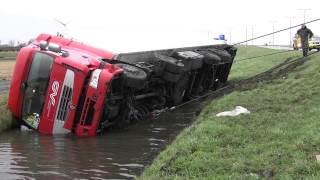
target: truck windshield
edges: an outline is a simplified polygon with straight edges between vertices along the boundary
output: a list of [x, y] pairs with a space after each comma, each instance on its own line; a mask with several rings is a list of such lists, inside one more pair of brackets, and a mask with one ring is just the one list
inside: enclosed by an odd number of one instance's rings
[[32, 63], [26, 84], [25, 94], [23, 102], [22, 119], [30, 126], [36, 129], [38, 128], [41, 113], [45, 99], [45, 95], [47, 90], [51, 69], [54, 59], [54, 58], [48, 55], [43, 53], [37, 52], [33, 58]]

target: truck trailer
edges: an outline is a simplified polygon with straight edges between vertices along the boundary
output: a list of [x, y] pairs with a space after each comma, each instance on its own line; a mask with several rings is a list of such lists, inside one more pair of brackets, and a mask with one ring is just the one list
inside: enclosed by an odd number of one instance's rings
[[204, 94], [211, 90], [215, 90], [227, 82], [228, 76], [237, 50], [234, 46], [223, 44], [169, 49], [117, 54], [102, 50], [67, 38], [45, 34], [40, 34], [31, 44], [21, 49], [18, 53], [9, 91], [8, 106], [14, 117], [22, 124], [43, 134], [58, 134], [73, 133], [80, 137], [94, 136], [108, 128], [116, 126], [122, 127], [133, 121], [149, 118], [153, 111], [175, 106]]

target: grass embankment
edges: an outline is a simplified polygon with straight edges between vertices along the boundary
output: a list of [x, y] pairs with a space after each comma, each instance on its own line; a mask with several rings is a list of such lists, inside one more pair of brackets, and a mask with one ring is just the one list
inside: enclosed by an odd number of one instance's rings
[[[238, 80], [250, 77], [262, 72], [263, 72], [271, 68], [280, 63], [284, 62], [287, 58], [292, 57], [296, 57], [301, 56], [301, 52], [297, 51], [294, 51], [286, 52], [282, 50], [274, 50], [265, 48], [255, 47], [250, 47], [250, 45], [247, 49], [245, 46], [239, 46], [238, 49], [234, 64], [233, 64], [229, 78], [230, 81]], [[262, 56], [264, 55], [268, 55], [266, 56], [252, 59], [248, 59], [252, 57]]]
[[16, 51], [0, 51], [0, 80], [9, 80], [11, 78], [12, 72], [14, 68], [15, 64], [15, 60], [17, 53]]
[[7, 80], [11, 79], [12, 73], [15, 65], [15, 61], [13, 60], [0, 60], [0, 80]]
[[17, 55], [18, 51], [0, 51], [0, 59], [7, 59], [12, 60], [10, 59], [14, 60]]
[[[12, 72], [14, 68], [15, 62], [15, 60], [17, 53], [16, 51], [1, 51], [0, 54], [0, 80], [7, 80], [11, 79]], [[1, 93], [0, 96], [0, 132], [11, 128], [12, 127], [16, 126], [16, 121], [14, 121], [11, 114], [7, 108], [7, 93]]]
[[[160, 154], [151, 166], [146, 170], [141, 178], [146, 179], [250, 179], [268, 178], [281, 179], [320, 179], [320, 163], [316, 161], [315, 155], [320, 154], [320, 80], [320, 54], [309, 56], [309, 60], [284, 77], [276, 79], [264, 84], [260, 83], [252, 90], [236, 91], [210, 104], [205, 108], [192, 126], [184, 130], [166, 150]], [[216, 117], [215, 114], [219, 112], [232, 109], [239, 104], [251, 110], [251, 114], [234, 117]], [[242, 75], [241, 71], [237, 76], [236, 66], [232, 73], [235, 79]], [[254, 66], [247, 71], [254, 69]]]
[[17, 125], [16, 122], [17, 121], [14, 121], [12, 116], [10, 112], [7, 108], [7, 95], [0, 95], [0, 132], [4, 131], [5, 130], [9, 129]]

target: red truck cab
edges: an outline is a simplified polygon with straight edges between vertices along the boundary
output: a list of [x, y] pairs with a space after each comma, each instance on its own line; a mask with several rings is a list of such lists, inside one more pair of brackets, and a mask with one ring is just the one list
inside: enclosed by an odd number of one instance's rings
[[[97, 125], [100, 119], [101, 111], [109, 83], [113, 77], [121, 73], [121, 69], [115, 66], [104, 62], [112, 59], [116, 55], [96, 48], [61, 37], [41, 34], [35, 40], [32, 44], [26, 47], [22, 48], [17, 57], [14, 71], [11, 82], [8, 102], [8, 106], [14, 116], [23, 121], [28, 126], [45, 134], [52, 134], [67, 133], [73, 130], [79, 136], [95, 136]], [[80, 122], [75, 123], [75, 119]], [[84, 102], [79, 103], [80, 99]]]

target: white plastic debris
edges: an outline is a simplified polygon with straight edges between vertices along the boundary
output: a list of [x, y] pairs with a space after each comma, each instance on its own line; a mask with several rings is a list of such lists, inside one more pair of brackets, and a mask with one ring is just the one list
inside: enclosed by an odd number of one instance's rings
[[28, 127], [23, 125], [21, 125], [20, 128], [20, 130], [24, 132], [29, 132], [33, 130]]
[[225, 116], [237, 116], [241, 114], [249, 114], [250, 112], [249, 110], [241, 106], [236, 106], [236, 108], [234, 110], [221, 112], [215, 115], [218, 117]]
[[320, 155], [316, 155], [316, 158], [317, 162], [320, 162]]

